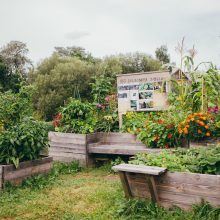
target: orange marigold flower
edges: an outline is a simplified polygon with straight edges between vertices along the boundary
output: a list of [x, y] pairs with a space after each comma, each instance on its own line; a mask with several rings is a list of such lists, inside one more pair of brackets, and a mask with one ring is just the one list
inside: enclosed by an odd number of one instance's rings
[[211, 136], [211, 134], [212, 133], [208, 132], [207, 131], [206, 136], [210, 137], [208, 136]]
[[131, 130], [131, 129], [129, 127], [127, 130], [129, 134]]
[[188, 134], [188, 129], [186, 128], [183, 129], [184, 134]]
[[199, 124], [202, 126], [205, 126], [205, 123], [201, 121], [200, 122]]
[[187, 128], [188, 128], [191, 126], [189, 125], [184, 126]]
[[139, 128], [137, 128], [137, 132], [140, 132], [142, 130]]
[[203, 133], [202, 132], [199, 128], [198, 133], [199, 134]]
[[204, 127], [207, 129], [210, 127], [207, 125]]
[[201, 112], [200, 111], [199, 116], [201, 116], [205, 113]]

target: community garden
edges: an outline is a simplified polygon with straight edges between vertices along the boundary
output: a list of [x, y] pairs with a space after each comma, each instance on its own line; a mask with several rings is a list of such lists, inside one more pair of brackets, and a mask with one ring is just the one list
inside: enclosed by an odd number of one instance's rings
[[[162, 111], [128, 112], [123, 115], [123, 126], [119, 127], [116, 75], [137, 72], [163, 70], [173, 68], [168, 62], [164, 66], [164, 60], [167, 60], [167, 51], [163, 47], [156, 49], [165, 56], [152, 57], [141, 53], [111, 56], [99, 60], [81, 48], [57, 48], [52, 56], [42, 61], [35, 69], [25, 68], [29, 61], [26, 56], [27, 49], [25, 45], [18, 42], [14, 42], [0, 50], [0, 72], [2, 81], [0, 83], [0, 219], [203, 219], [218, 220], [220, 216], [220, 84], [220, 75], [218, 70], [211, 64], [195, 66], [194, 61], [195, 51], [184, 53], [183, 44], [179, 46], [181, 64], [178, 70], [179, 78], [170, 80], [171, 90], [168, 95], [169, 108]], [[81, 167], [76, 160], [68, 164], [57, 162], [52, 162], [49, 151], [48, 132], [74, 134], [85, 135], [119, 133], [128, 133], [133, 136], [148, 149], [160, 149], [159, 153], [138, 153], [128, 160], [124, 161], [119, 157], [97, 168], [89, 168]], [[125, 200], [122, 187], [117, 174], [112, 171], [111, 167], [122, 163], [152, 167], [160, 167], [168, 169], [163, 177], [155, 178], [161, 200], [161, 205], [151, 202], [148, 194], [144, 192], [142, 175], [127, 174], [128, 184], [134, 184], [131, 199]], [[15, 60], [7, 49], [10, 45], [22, 52]], [[77, 155], [85, 152], [80, 141], [74, 151]], [[62, 142], [67, 143], [68, 148], [74, 148], [67, 142], [63, 137]], [[166, 208], [165, 203], [172, 205]], [[185, 196], [190, 199], [184, 201]]]

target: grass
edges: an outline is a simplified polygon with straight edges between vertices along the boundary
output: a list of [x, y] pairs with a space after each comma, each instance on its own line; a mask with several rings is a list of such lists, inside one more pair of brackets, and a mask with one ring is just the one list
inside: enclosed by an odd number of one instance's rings
[[69, 170], [67, 167], [64, 169], [59, 167], [54, 170], [59, 170], [46, 178], [40, 177], [28, 181], [21, 187], [8, 187], [6, 192], [0, 193], [0, 219], [9, 220], [13, 219], [20, 220], [26, 219], [52, 220], [71, 220], [92, 219], [96, 220], [127, 219], [136, 220], [134, 219], [177, 220], [218, 220], [220, 215], [220, 210], [212, 208], [206, 204], [201, 205], [190, 212], [186, 213], [179, 209], [174, 209], [170, 211], [158, 207], [153, 204], [137, 200], [125, 201], [121, 185], [117, 175], [110, 174], [107, 166], [97, 169], [88, 169], [78, 172], [77, 168], [73, 166]]

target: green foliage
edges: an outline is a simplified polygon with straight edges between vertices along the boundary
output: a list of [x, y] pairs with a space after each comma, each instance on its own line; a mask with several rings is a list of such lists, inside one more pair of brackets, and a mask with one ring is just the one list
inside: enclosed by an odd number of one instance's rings
[[172, 171], [182, 171], [198, 173], [212, 174], [219, 175], [220, 173], [220, 145], [215, 147], [203, 148], [193, 148], [187, 149], [181, 148], [176, 150], [170, 151], [163, 151], [158, 154], [137, 154], [134, 160], [131, 161], [132, 164], [139, 164], [153, 166], [165, 167]]
[[66, 100], [74, 95], [77, 86], [80, 94], [81, 99], [91, 99], [90, 87], [91, 79], [95, 72], [96, 72], [96, 68], [95, 64], [80, 60], [79, 58], [73, 57], [61, 57], [55, 54], [51, 57], [43, 61], [38, 67], [36, 71], [32, 76], [33, 83], [36, 88], [36, 92], [33, 99], [35, 107], [42, 117], [48, 120], [51, 120], [57, 111], [60, 106], [63, 106]]
[[30, 60], [27, 56], [27, 55], [29, 51], [26, 44], [22, 42], [18, 41], [11, 41], [6, 45], [0, 48], [0, 56], [3, 61], [6, 65], [8, 69], [10, 74], [14, 75], [18, 75], [22, 78], [25, 79], [27, 76], [28, 70], [31, 68], [32, 64]]
[[10, 127], [11, 126], [15, 125], [24, 117], [30, 116], [32, 113], [31, 90], [26, 87], [25, 87], [21, 89], [20, 93], [15, 94], [9, 91], [4, 93], [0, 93], [0, 104], [1, 102], [0, 109], [0, 121], [2, 121], [6, 129]]
[[79, 100], [76, 100], [72, 99], [66, 106], [62, 108], [60, 112], [62, 116], [60, 123], [60, 125], [57, 129], [57, 131], [86, 134], [89, 133], [93, 133], [95, 130], [95, 126], [97, 122], [97, 118], [95, 114], [93, 106], [89, 103], [84, 102], [84, 103]]
[[17, 167], [21, 161], [31, 160], [38, 159], [40, 156], [41, 151], [45, 149], [48, 145], [47, 146], [48, 140], [48, 134], [45, 123], [36, 121], [31, 118], [25, 118], [22, 122], [12, 127], [8, 130], [2, 131], [0, 134], [0, 164], [8, 164], [13, 163]]
[[170, 62], [170, 55], [168, 53], [168, 49], [166, 45], [163, 45], [161, 46], [155, 50], [155, 52], [156, 58], [164, 64], [166, 64]]
[[162, 148], [166, 148], [173, 147], [175, 143], [175, 125], [172, 117], [167, 116], [171, 114], [168, 112], [160, 113], [162, 112], [155, 113], [151, 112], [153, 113], [127, 113], [124, 118], [123, 122], [124, 124], [122, 130], [134, 134], [136, 134], [138, 139], [142, 141], [147, 147], [158, 148], [158, 147]]
[[190, 220], [218, 220], [220, 216], [220, 208], [216, 208], [212, 207], [209, 203], [202, 202], [201, 204], [195, 205], [194, 205], [192, 210], [189, 212], [185, 212], [182, 210], [176, 207], [172, 208], [173, 209], [168, 210], [153, 203], [148, 201], [137, 200], [133, 199], [134, 200], [128, 200], [120, 201], [120, 203], [118, 203], [118, 209], [116, 212], [116, 216], [122, 218], [120, 219], [133, 220], [145, 219], [154, 220], [181, 220], [185, 219]]
[[16, 73], [14, 74], [10, 73], [10, 72], [6, 65], [2, 61], [1, 63], [1, 58], [0, 61], [0, 92], [4, 92], [10, 90], [17, 93], [21, 87], [21, 85], [22, 79], [20, 75]]
[[112, 89], [113, 89], [112, 85], [113, 79], [104, 75], [105, 74], [101, 74], [101, 75], [93, 77], [94, 82], [91, 83], [91, 93], [93, 97], [93, 102], [99, 104], [101, 104], [105, 102], [105, 98], [108, 97], [106, 96], [112, 93]]

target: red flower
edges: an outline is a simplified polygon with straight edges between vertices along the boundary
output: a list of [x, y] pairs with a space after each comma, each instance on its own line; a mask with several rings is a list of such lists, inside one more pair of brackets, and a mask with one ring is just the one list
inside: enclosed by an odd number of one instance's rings
[[137, 128], [137, 132], [140, 132], [142, 130], [139, 128]]
[[158, 136], [157, 135], [154, 141], [155, 142], [156, 142], [161, 138]]
[[60, 124], [60, 122], [62, 118], [62, 114], [60, 113], [59, 113], [54, 117], [53, 121], [53, 125], [56, 127], [58, 127]]
[[168, 137], [169, 139], [172, 138], [172, 134], [168, 134]]
[[173, 124], [170, 124], [165, 127], [168, 129], [169, 129], [173, 127]]
[[158, 122], [159, 123], [163, 123], [163, 120], [159, 119]]

